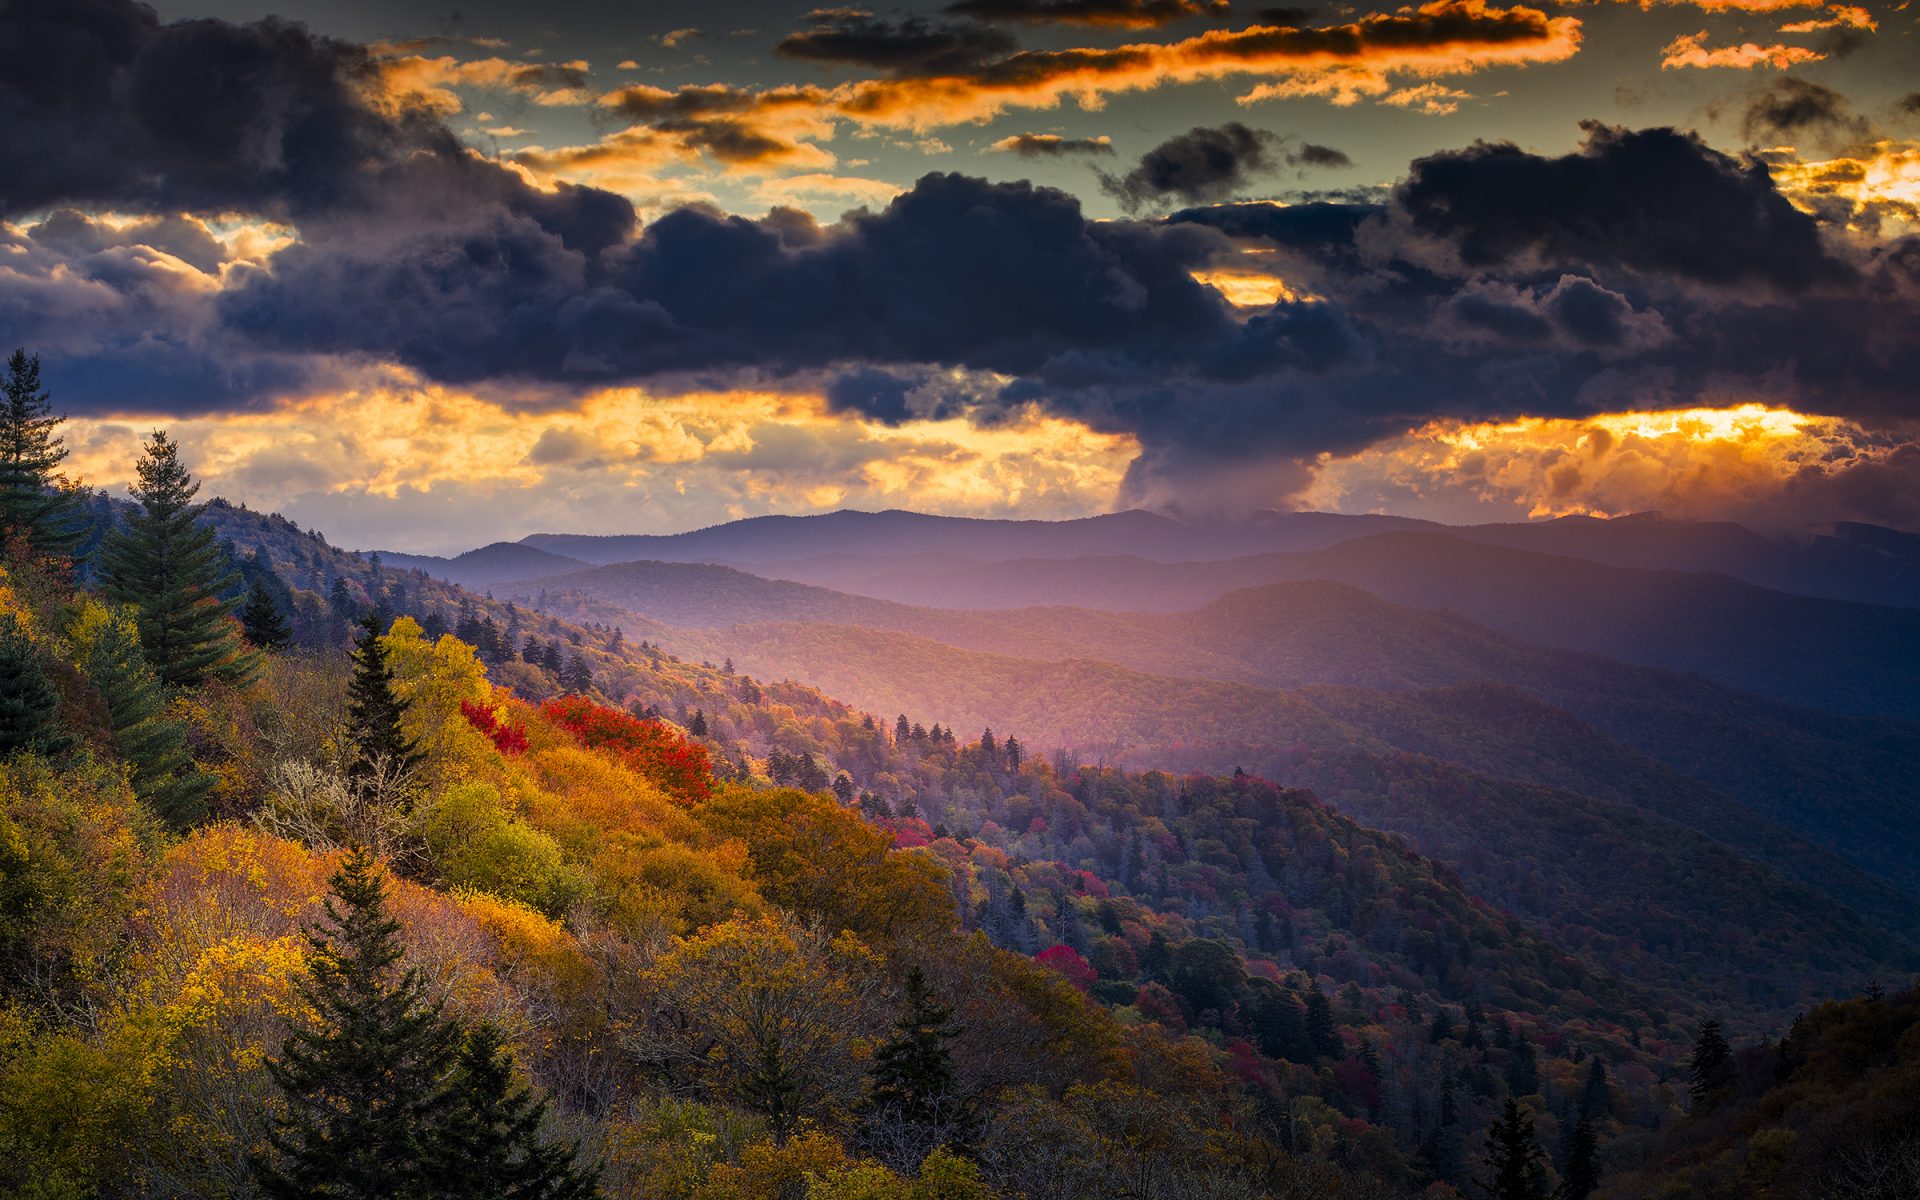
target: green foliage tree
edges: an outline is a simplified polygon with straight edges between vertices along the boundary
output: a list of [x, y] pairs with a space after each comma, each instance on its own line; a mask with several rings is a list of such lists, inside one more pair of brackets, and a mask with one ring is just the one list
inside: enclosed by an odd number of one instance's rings
[[36, 555], [69, 556], [86, 533], [72, 494], [61, 488], [54, 472], [69, 453], [57, 431], [65, 419], [52, 413], [48, 393], [41, 387], [39, 358], [17, 348], [7, 361], [0, 403], [0, 547], [23, 539]]
[[286, 1105], [269, 1139], [271, 1153], [253, 1160], [256, 1180], [267, 1195], [285, 1200], [336, 1197], [346, 1200], [411, 1200], [440, 1194], [434, 1177], [446, 1154], [439, 1140], [454, 1098], [446, 1082], [459, 1048], [457, 1031], [427, 999], [425, 981], [416, 969], [400, 970], [399, 924], [386, 915], [383, 873], [366, 850], [355, 848], [330, 879], [332, 893], [324, 905], [329, 928], [309, 931], [309, 977], [301, 990], [316, 1019], [292, 1033], [268, 1069]]
[[547, 1104], [514, 1083], [512, 1059], [503, 1048], [498, 1030], [484, 1021], [470, 1030], [463, 1041], [450, 1085], [448, 1112], [430, 1151], [427, 1165], [435, 1196], [456, 1200], [584, 1200], [600, 1195], [597, 1173], [578, 1166], [576, 1146], [544, 1143], [538, 1135]]
[[104, 550], [105, 590], [110, 599], [135, 608], [144, 650], [162, 681], [170, 687], [194, 687], [210, 680], [243, 684], [258, 670], [258, 655], [246, 649], [232, 615], [239, 601], [218, 598], [235, 583], [237, 572], [210, 528], [200, 522], [206, 505], [191, 502], [199, 487], [179, 461], [178, 446], [157, 430], [144, 449], [133, 494], [141, 506], [125, 527], [110, 537]]
[[1542, 1152], [1538, 1144], [1532, 1115], [1513, 1099], [1508, 1097], [1499, 1116], [1490, 1128], [1485, 1143], [1484, 1174], [1479, 1186], [1488, 1200], [1545, 1200], [1547, 1193]]
[[0, 613], [0, 758], [20, 752], [58, 753], [71, 742], [57, 726], [58, 696], [43, 669], [36, 646], [13, 613]]
[[248, 642], [259, 650], [271, 652], [283, 648], [290, 642], [292, 634], [290, 625], [280, 610], [278, 603], [260, 579], [256, 578], [253, 582], [241, 613], [242, 628]]
[[1717, 1020], [1709, 1019], [1702, 1024], [1689, 1061], [1689, 1090], [1697, 1109], [1710, 1108], [1716, 1095], [1726, 1085], [1732, 1050]]
[[402, 723], [407, 707], [394, 690], [395, 676], [387, 659], [380, 622], [370, 613], [362, 621], [362, 630], [353, 650], [354, 669], [349, 688], [349, 735], [353, 756], [348, 768], [349, 778], [364, 779], [383, 770], [390, 777], [403, 777], [425, 761], [416, 741], [407, 736]]
[[131, 614], [89, 603], [69, 631], [78, 651], [79, 664], [106, 703], [115, 749], [131, 764], [131, 783], [138, 798], [176, 831], [187, 828], [206, 817], [206, 798], [215, 780], [197, 769], [189, 753], [183, 726], [165, 714], [165, 695], [158, 678], [141, 651], [137, 623]]

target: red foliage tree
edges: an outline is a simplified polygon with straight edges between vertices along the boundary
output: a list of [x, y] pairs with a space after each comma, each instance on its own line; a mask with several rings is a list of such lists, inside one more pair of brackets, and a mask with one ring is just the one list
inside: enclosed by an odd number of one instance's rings
[[524, 728], [499, 721], [494, 711], [490, 707], [462, 699], [460, 707], [461, 713], [470, 724], [488, 737], [503, 755], [513, 756], [526, 752], [529, 743]]
[[1080, 991], [1087, 993], [1097, 978], [1097, 972], [1078, 952], [1065, 945], [1056, 945], [1035, 955], [1037, 962], [1063, 975]]
[[713, 780], [707, 748], [691, 741], [662, 721], [640, 719], [575, 695], [552, 699], [542, 704], [541, 714], [586, 746], [611, 752], [630, 768], [684, 803], [697, 804], [710, 798]]

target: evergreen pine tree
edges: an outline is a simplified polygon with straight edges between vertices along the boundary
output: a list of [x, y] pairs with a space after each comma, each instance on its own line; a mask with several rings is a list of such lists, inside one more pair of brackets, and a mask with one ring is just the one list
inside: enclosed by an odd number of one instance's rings
[[1526, 1034], [1523, 1028], [1514, 1035], [1507, 1071], [1509, 1091], [1516, 1096], [1526, 1096], [1534, 1094], [1539, 1088], [1539, 1081], [1536, 1051]]
[[394, 692], [395, 679], [381, 639], [382, 631], [376, 617], [370, 614], [362, 620], [362, 630], [353, 650], [354, 670], [349, 686], [349, 735], [353, 755], [348, 768], [349, 778], [366, 779], [383, 769], [390, 777], [403, 777], [417, 769], [425, 759], [414, 740], [406, 736], [402, 722], [408, 706]]
[[52, 413], [48, 395], [40, 385], [39, 359], [17, 348], [7, 361], [0, 405], [0, 549], [20, 539], [37, 555], [71, 556], [88, 531], [73, 494], [62, 490], [54, 473], [68, 453], [57, 431], [65, 419]]
[[1600, 1170], [1598, 1162], [1598, 1139], [1592, 1118], [1583, 1114], [1578, 1120], [1573, 1131], [1571, 1148], [1566, 1162], [1557, 1200], [1587, 1200], [1598, 1185]]
[[1343, 1046], [1332, 1011], [1331, 1005], [1325, 995], [1316, 988], [1308, 991], [1306, 998], [1306, 1022], [1309, 1041], [1316, 1056], [1339, 1060], [1343, 1055]]
[[936, 1000], [922, 970], [914, 966], [905, 978], [905, 1010], [896, 1023], [894, 1035], [876, 1050], [869, 1076], [869, 1091], [863, 1109], [871, 1137], [881, 1148], [883, 1156], [899, 1169], [910, 1170], [940, 1144], [964, 1146], [972, 1137], [970, 1114], [956, 1093], [956, 1077], [949, 1043], [961, 1034], [952, 1023], [952, 1008]]
[[905, 979], [906, 1011], [897, 1022], [895, 1036], [876, 1050], [871, 1071], [869, 1107], [896, 1113], [922, 1125], [939, 1119], [941, 1105], [953, 1097], [955, 1079], [949, 1042], [960, 1035], [951, 1023], [952, 1009], [936, 1000], [920, 968], [913, 967]]
[[1710, 1105], [1713, 1097], [1725, 1083], [1731, 1052], [1718, 1021], [1710, 1019], [1702, 1024], [1689, 1062], [1690, 1092], [1697, 1108]]
[[59, 698], [43, 669], [37, 649], [14, 613], [0, 613], [0, 759], [21, 751], [49, 754], [63, 751], [71, 742], [55, 724]]
[[1598, 1120], [1610, 1117], [1612, 1110], [1612, 1093], [1607, 1070], [1603, 1061], [1596, 1057], [1590, 1066], [1579, 1103], [1580, 1116], [1590, 1116]]
[[709, 728], [703, 710], [697, 708], [694, 712], [688, 726], [688, 732], [694, 737], [706, 737], [709, 733]]
[[1023, 758], [1023, 747], [1017, 738], [1009, 736], [1004, 743], [1004, 751], [1009, 769], [1015, 772], [1019, 771]]
[[912, 738], [911, 727], [905, 715], [900, 713], [897, 718], [895, 726], [894, 738], [896, 746], [905, 746]]
[[1546, 1200], [1547, 1191], [1543, 1167], [1543, 1154], [1539, 1147], [1531, 1114], [1513, 1099], [1507, 1098], [1500, 1116], [1489, 1130], [1485, 1144], [1484, 1177], [1479, 1184], [1488, 1200]]
[[291, 629], [278, 604], [261, 579], [255, 578], [241, 614], [242, 627], [248, 642], [259, 650], [271, 652], [283, 648], [291, 640]]
[[538, 1133], [547, 1105], [513, 1083], [513, 1062], [502, 1046], [498, 1030], [484, 1021], [468, 1032], [459, 1051], [457, 1067], [450, 1084], [448, 1110], [430, 1148], [427, 1166], [435, 1195], [450, 1200], [588, 1200], [599, 1195], [597, 1173], [577, 1167], [577, 1146], [542, 1143]]
[[191, 503], [199, 487], [179, 461], [177, 445], [157, 430], [144, 450], [133, 495], [141, 505], [126, 527], [109, 538], [104, 551], [105, 589], [111, 599], [135, 608], [144, 651], [163, 682], [171, 687], [195, 687], [209, 680], [243, 683], [257, 670], [258, 656], [246, 648], [231, 614], [240, 601], [218, 599], [236, 581], [237, 573], [210, 529], [199, 522], [206, 505]]
[[165, 692], [140, 647], [137, 624], [130, 612], [116, 612], [91, 604], [75, 624], [70, 635], [79, 648], [79, 663], [106, 703], [115, 749], [131, 764], [133, 792], [172, 828], [183, 831], [206, 817], [206, 798], [215, 780], [197, 769], [188, 751], [183, 725], [165, 714]]
[[325, 911], [330, 928], [310, 930], [310, 975], [301, 992], [314, 1011], [314, 1022], [295, 1029], [268, 1069], [286, 1104], [269, 1140], [272, 1153], [253, 1162], [257, 1180], [266, 1195], [287, 1200], [333, 1197], [342, 1200], [419, 1200], [440, 1194], [433, 1178], [443, 1154], [437, 1143], [453, 1099], [445, 1083], [457, 1051], [457, 1031], [426, 998], [426, 983], [415, 969], [400, 970], [399, 925], [385, 914], [382, 872], [368, 853], [356, 847], [333, 876]]

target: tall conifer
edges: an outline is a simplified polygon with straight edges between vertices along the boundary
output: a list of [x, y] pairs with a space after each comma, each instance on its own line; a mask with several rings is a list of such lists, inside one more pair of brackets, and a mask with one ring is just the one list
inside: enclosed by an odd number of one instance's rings
[[132, 766], [132, 784], [136, 795], [174, 829], [185, 829], [206, 817], [206, 799], [214, 780], [197, 769], [188, 752], [183, 725], [165, 714], [165, 696], [158, 678], [142, 654], [136, 622], [130, 613], [113, 611], [90, 602], [69, 633], [79, 649], [80, 665], [106, 703], [115, 748]]
[[242, 626], [248, 642], [259, 650], [271, 652], [283, 648], [291, 639], [291, 629], [278, 604], [261, 579], [255, 577], [240, 615]]
[[921, 969], [912, 967], [905, 980], [906, 1011], [897, 1022], [895, 1035], [876, 1050], [871, 1071], [870, 1108], [890, 1112], [915, 1123], [930, 1124], [941, 1118], [943, 1108], [954, 1099], [955, 1079], [949, 1042], [960, 1035], [951, 1023], [952, 1009], [935, 999]]
[[1690, 1092], [1697, 1109], [1709, 1108], [1720, 1089], [1726, 1084], [1731, 1056], [1731, 1049], [1717, 1020], [1709, 1019], [1702, 1024], [1689, 1062]]
[[269, 1140], [272, 1153], [255, 1160], [255, 1175], [265, 1194], [283, 1200], [420, 1200], [442, 1194], [434, 1177], [445, 1154], [438, 1140], [454, 1101], [446, 1084], [458, 1051], [458, 1032], [427, 999], [425, 982], [416, 969], [402, 969], [397, 923], [387, 916], [382, 872], [365, 849], [355, 848], [330, 880], [332, 893], [325, 903], [327, 927], [309, 931], [311, 972], [302, 992], [313, 1011], [314, 1021], [294, 1030], [268, 1068], [287, 1105]]
[[71, 742], [55, 724], [59, 698], [43, 669], [36, 647], [14, 613], [0, 613], [0, 759], [19, 751], [57, 753]]
[[353, 650], [354, 669], [349, 688], [349, 734], [353, 753], [348, 772], [350, 777], [364, 779], [383, 769], [391, 777], [400, 777], [417, 768], [425, 759], [416, 742], [405, 735], [403, 721], [407, 706], [394, 691], [395, 677], [387, 660], [380, 622], [370, 613], [362, 621], [362, 630]]
[[112, 600], [135, 608], [143, 648], [162, 681], [170, 687], [195, 687], [211, 680], [241, 683], [253, 677], [259, 656], [246, 648], [232, 614], [240, 599], [220, 600], [238, 575], [210, 528], [199, 522], [206, 505], [192, 503], [199, 486], [180, 462], [177, 445], [157, 430], [144, 449], [133, 494], [140, 506], [125, 528], [110, 537], [104, 551], [105, 591]]
[[70, 556], [87, 532], [72, 494], [61, 489], [55, 471], [69, 454], [57, 432], [64, 419], [52, 413], [49, 395], [41, 386], [39, 358], [17, 348], [8, 359], [0, 399], [0, 547], [23, 540], [36, 555]]
[[1500, 1116], [1489, 1130], [1485, 1144], [1484, 1175], [1480, 1185], [1488, 1200], [1545, 1200], [1547, 1191], [1542, 1152], [1538, 1144], [1532, 1115], [1513, 1099], [1507, 1098]]
[[1557, 1200], [1587, 1200], [1598, 1186], [1600, 1175], [1598, 1159], [1598, 1138], [1592, 1117], [1583, 1114], [1578, 1120], [1573, 1131], [1571, 1148], [1569, 1152]]
[[513, 1062], [503, 1048], [498, 1030], [483, 1022], [466, 1034], [450, 1088], [450, 1104], [429, 1163], [437, 1194], [450, 1200], [584, 1200], [599, 1196], [597, 1174], [577, 1166], [575, 1146], [542, 1143], [538, 1133], [547, 1105], [513, 1083]]

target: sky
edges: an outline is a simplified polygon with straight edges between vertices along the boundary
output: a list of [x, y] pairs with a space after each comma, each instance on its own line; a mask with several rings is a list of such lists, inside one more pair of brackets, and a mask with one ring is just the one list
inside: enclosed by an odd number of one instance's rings
[[284, 514], [346, 546], [446, 553], [539, 531], [672, 532], [745, 516], [856, 508], [1055, 518], [1140, 506], [1193, 515], [1293, 508], [1396, 512], [1462, 522], [1653, 511], [1801, 532], [1849, 519], [1920, 530], [1920, 10], [1824, 0], [1657, 0], [1537, 5], [1474, 0], [1286, 7], [1219, 0], [970, 0], [865, 8], [774, 3], [415, 2], [3, 0], [0, 40], [0, 342], [34, 350], [69, 432], [71, 475], [119, 491], [150, 428], [177, 436], [209, 493]]

